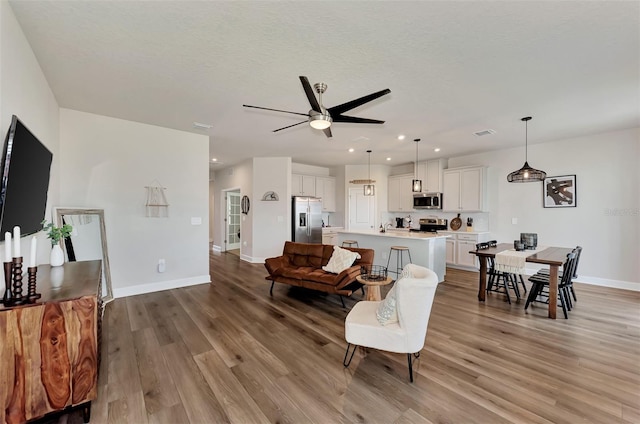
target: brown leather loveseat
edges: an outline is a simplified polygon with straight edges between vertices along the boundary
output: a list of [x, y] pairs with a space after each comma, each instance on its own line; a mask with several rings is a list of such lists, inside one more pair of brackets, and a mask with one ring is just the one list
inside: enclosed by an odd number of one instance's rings
[[374, 249], [352, 248], [343, 248], [359, 253], [361, 258], [356, 260], [352, 266], [338, 274], [329, 273], [322, 269], [329, 261], [333, 253], [334, 245], [299, 243], [286, 241], [282, 256], [265, 259], [265, 266], [270, 275], [266, 279], [272, 281], [270, 292], [272, 294], [273, 284], [277, 282], [345, 296], [350, 296], [354, 290], [363, 286], [356, 281], [355, 277], [360, 274], [360, 267], [364, 265], [373, 265]]

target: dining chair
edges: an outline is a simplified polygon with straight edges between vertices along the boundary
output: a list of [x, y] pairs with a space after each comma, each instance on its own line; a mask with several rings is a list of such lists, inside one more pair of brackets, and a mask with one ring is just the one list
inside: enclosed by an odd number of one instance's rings
[[[513, 289], [517, 299], [520, 299], [520, 292], [517, 285], [518, 283], [518, 278], [516, 274], [496, 270], [495, 263], [495, 258], [491, 257], [487, 257], [487, 286], [486, 291], [491, 292], [504, 293], [509, 304], [511, 304], [511, 298], [509, 292], [509, 288]], [[497, 241], [493, 240], [476, 244], [476, 250], [483, 250], [497, 245]], [[524, 280], [522, 283], [526, 294], [526, 286], [524, 286]]]
[[[565, 319], [568, 319], [568, 312], [572, 307], [569, 288], [573, 277], [577, 254], [575, 249], [568, 254], [564, 264], [563, 263], [562, 277], [559, 276], [558, 287], [558, 295]], [[546, 286], [548, 294], [549, 279], [549, 275], [540, 275], [536, 274], [528, 279], [532, 284], [524, 309], [527, 310], [531, 302], [537, 301], [538, 296], [544, 297], [543, 290]]]
[[[573, 274], [573, 276], [569, 285], [569, 290], [573, 298], [573, 300], [577, 302], [577, 299], [573, 285], [573, 280], [578, 277], [577, 273], [581, 254], [583, 248], [581, 246], [577, 246], [574, 250], [576, 252], [576, 256]], [[549, 275], [549, 268], [543, 268], [537, 271], [536, 275], [547, 276]], [[562, 271], [559, 271], [559, 277], [562, 277]]]
[[[413, 382], [413, 359], [420, 356], [420, 351], [424, 347], [430, 314], [438, 282], [438, 276], [430, 269], [414, 264], [407, 264], [402, 273], [402, 277], [398, 279], [383, 301], [361, 301], [355, 304], [345, 319], [345, 337], [347, 344], [343, 365], [349, 367], [357, 346], [366, 347], [396, 353], [406, 353], [408, 362], [410, 382]], [[389, 318], [390, 314], [397, 314], [397, 320], [391, 319], [384, 321], [384, 317]], [[393, 307], [393, 311], [388, 310]]]

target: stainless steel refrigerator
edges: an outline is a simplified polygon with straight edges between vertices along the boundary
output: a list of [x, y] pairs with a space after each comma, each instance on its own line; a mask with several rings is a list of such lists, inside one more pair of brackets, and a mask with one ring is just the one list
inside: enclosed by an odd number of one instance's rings
[[322, 243], [322, 204], [320, 198], [294, 196], [292, 199], [292, 241], [296, 242], [311, 243]]

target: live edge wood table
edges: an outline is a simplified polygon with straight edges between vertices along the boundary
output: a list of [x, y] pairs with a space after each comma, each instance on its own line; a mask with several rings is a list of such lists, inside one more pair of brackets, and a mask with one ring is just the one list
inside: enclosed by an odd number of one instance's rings
[[[527, 257], [526, 262], [548, 265], [550, 278], [549, 291], [548, 317], [552, 319], [556, 319], [558, 280], [558, 273], [559, 267], [563, 265], [566, 260], [567, 254], [571, 252], [572, 248], [553, 247], [549, 247]], [[512, 243], [501, 243], [496, 246], [487, 249], [470, 251], [469, 253], [474, 254], [478, 257], [480, 264], [480, 268], [478, 300], [485, 301], [487, 268], [487, 258], [494, 258], [497, 253], [514, 248]]]
[[36, 303], [10, 307], [0, 306], [0, 423], [19, 423], [39, 418], [49, 413], [75, 407], [82, 408], [84, 421], [89, 422], [91, 401], [97, 397], [97, 383], [102, 305], [99, 294], [101, 287], [101, 260], [67, 263], [61, 267], [39, 266], [37, 274], [37, 290], [42, 296]]

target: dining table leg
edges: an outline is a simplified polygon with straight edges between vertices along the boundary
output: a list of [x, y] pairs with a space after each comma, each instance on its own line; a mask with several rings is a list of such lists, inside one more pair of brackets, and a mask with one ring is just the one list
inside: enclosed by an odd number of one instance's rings
[[487, 270], [487, 258], [482, 256], [478, 256], [479, 261], [480, 265], [479, 276], [479, 285], [478, 300], [484, 303], [486, 294], [486, 288], [487, 280], [486, 282]]
[[557, 302], [558, 290], [558, 273], [559, 267], [556, 265], [550, 265], [549, 276], [549, 292], [548, 317], [552, 319], [556, 319]]

